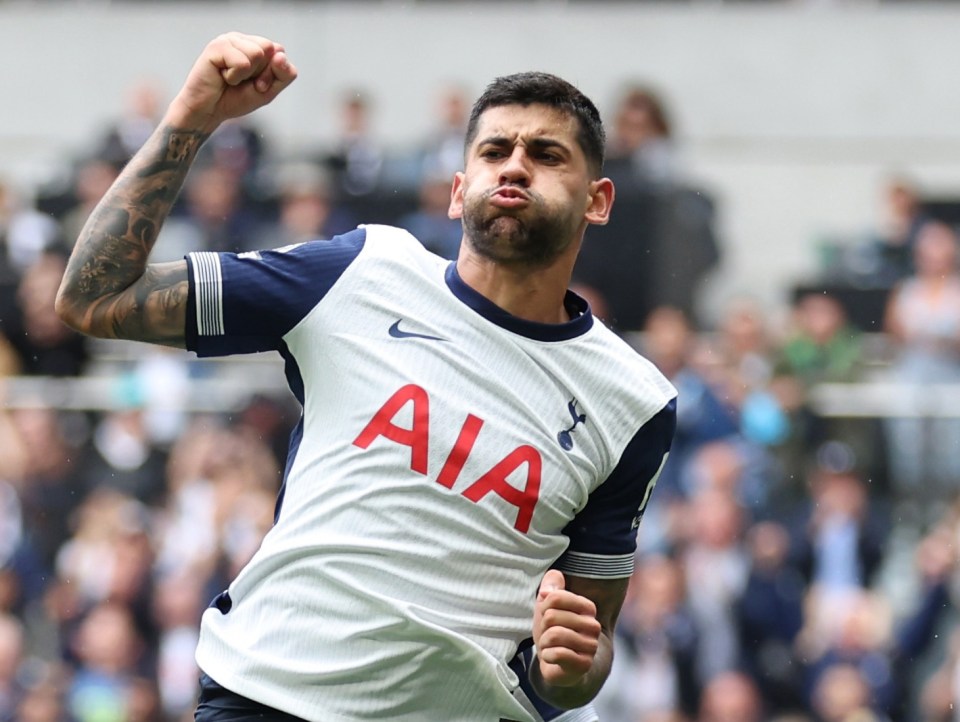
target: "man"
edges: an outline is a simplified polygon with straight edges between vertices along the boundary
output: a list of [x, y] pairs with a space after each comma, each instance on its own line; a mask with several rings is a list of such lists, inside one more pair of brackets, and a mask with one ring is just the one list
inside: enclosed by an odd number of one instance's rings
[[438, 258], [400, 229], [370, 225], [329, 240], [245, 254], [192, 253], [182, 262], [147, 265], [150, 250], [201, 142], [225, 119], [243, 115], [272, 101], [298, 75], [281, 46], [261, 37], [230, 33], [212, 41], [198, 59], [159, 127], [100, 204], [75, 246], [56, 305], [64, 321], [88, 334], [185, 346], [203, 355], [277, 349], [286, 360], [286, 375], [304, 410], [293, 437], [273, 528], [250, 563], [204, 615], [196, 659], [205, 673], [197, 719], [350, 722], [357, 720], [594, 720], [587, 706], [609, 673], [614, 625], [632, 569], [637, 524], [669, 448], [674, 426], [674, 390], [656, 369], [593, 319], [587, 304], [566, 289], [586, 225], [606, 222], [615, 195], [611, 181], [601, 177], [603, 130], [594, 104], [553, 75], [523, 74], [497, 80], [476, 104], [466, 140], [465, 171], [453, 180], [450, 213], [464, 222], [463, 250], [454, 264]]

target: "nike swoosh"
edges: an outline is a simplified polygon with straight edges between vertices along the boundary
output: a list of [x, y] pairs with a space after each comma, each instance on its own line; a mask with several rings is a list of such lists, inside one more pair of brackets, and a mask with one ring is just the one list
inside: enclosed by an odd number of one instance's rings
[[439, 337], [401, 330], [400, 325], [402, 319], [399, 319], [389, 327], [388, 333], [391, 337], [400, 339], [411, 338], [415, 338], [438, 341], [445, 341], [446, 339]]

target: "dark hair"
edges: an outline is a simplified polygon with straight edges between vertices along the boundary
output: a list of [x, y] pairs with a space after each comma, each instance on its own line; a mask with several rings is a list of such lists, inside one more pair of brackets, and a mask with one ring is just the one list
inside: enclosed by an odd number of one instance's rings
[[524, 72], [495, 78], [473, 105], [465, 135], [465, 148], [469, 148], [476, 136], [480, 117], [487, 109], [500, 106], [541, 104], [554, 108], [575, 118], [578, 124], [577, 140], [586, 157], [591, 170], [599, 177], [604, 162], [605, 133], [600, 115], [594, 103], [572, 84], [552, 74], [541, 72]]
[[670, 138], [672, 134], [672, 126], [669, 116], [663, 102], [657, 93], [652, 89], [638, 85], [628, 87], [621, 99], [619, 109], [620, 113], [631, 110], [639, 111], [647, 113], [655, 131], [663, 138]]

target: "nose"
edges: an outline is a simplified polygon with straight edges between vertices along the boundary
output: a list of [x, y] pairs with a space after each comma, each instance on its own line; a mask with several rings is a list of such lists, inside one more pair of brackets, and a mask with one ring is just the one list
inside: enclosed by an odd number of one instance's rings
[[522, 187], [527, 187], [530, 182], [530, 173], [529, 160], [523, 147], [518, 145], [514, 147], [512, 152], [500, 168], [499, 181], [501, 185], [518, 185]]

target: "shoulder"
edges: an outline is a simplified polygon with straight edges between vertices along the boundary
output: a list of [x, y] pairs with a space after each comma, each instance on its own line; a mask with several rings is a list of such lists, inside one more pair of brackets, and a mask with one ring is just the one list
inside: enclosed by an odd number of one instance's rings
[[611, 401], [623, 407], [621, 419], [636, 418], [639, 409], [641, 424], [651, 418], [677, 396], [677, 390], [658, 368], [632, 345], [597, 320], [590, 332], [591, 342], [597, 346], [604, 359], [602, 375], [599, 380]]
[[359, 226], [356, 232], [363, 232], [367, 240], [367, 245], [373, 249], [385, 251], [390, 250], [409, 253], [417, 253], [425, 250], [421, 242], [412, 234], [408, 230], [394, 226], [378, 224], [368, 224]]
[[406, 271], [431, 271], [449, 264], [448, 260], [430, 251], [413, 235], [405, 229], [387, 225], [370, 224], [358, 227], [357, 231], [364, 234], [365, 242], [361, 259], [367, 262], [402, 268]]

